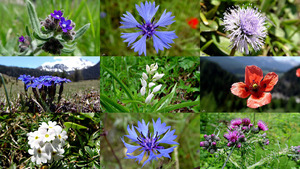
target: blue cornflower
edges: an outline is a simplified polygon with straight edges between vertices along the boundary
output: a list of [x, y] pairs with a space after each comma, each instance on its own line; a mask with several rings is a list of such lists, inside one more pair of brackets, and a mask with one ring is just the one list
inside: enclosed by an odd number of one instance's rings
[[25, 42], [25, 38], [22, 36], [20, 37], [19, 38], [19, 42]]
[[52, 12], [51, 15], [52, 17], [59, 20], [62, 16], [63, 14], [60, 10], [56, 11], [58, 10], [54, 10], [53, 14]]
[[263, 46], [265, 37], [267, 36], [267, 29], [265, 20], [268, 19], [259, 12], [257, 8], [254, 9], [250, 7], [244, 8], [237, 6], [233, 7], [235, 8], [230, 8], [226, 13], [225, 11], [222, 25], [225, 26], [224, 30], [230, 33], [228, 36], [232, 44], [230, 46], [231, 48], [235, 48], [242, 53], [250, 54], [249, 53], [248, 45], [251, 45], [254, 50], [257, 51]]
[[145, 4], [141, 3], [139, 7], [136, 3], [136, 8], [142, 18], [142, 25], [133, 17], [131, 13], [127, 11], [127, 15], [123, 14], [124, 17], [121, 17], [123, 26], [119, 27], [124, 29], [129, 28], [138, 28], [139, 32], [131, 33], [122, 33], [121, 38], [125, 38], [124, 42], [128, 42], [128, 47], [132, 43], [142, 34], [142, 38], [140, 39], [132, 45], [131, 49], [134, 48], [134, 52], [138, 51], [140, 56], [143, 52], [146, 57], [146, 39], [153, 37], [153, 44], [157, 54], [159, 50], [164, 50], [164, 47], [168, 49], [172, 46], [168, 44], [174, 43], [172, 39], [178, 38], [175, 33], [175, 31], [156, 31], [161, 29], [158, 27], [165, 27], [175, 22], [173, 19], [176, 16], [171, 16], [171, 12], [166, 13], [166, 9], [157, 22], [154, 16], [160, 6], [155, 7], [155, 2], [151, 3], [146, 1]]
[[64, 32], [68, 32], [68, 30], [72, 30], [72, 26], [70, 26], [71, 24], [71, 20], [65, 20], [65, 18], [63, 17], [61, 17], [61, 20], [59, 24], [63, 31]]
[[[147, 163], [153, 160], [157, 160], [157, 158], [164, 157], [170, 158], [169, 153], [173, 152], [173, 151], [176, 146], [168, 148], [164, 148], [164, 146], [160, 145], [161, 143], [168, 144], [179, 144], [173, 140], [176, 139], [175, 130], [170, 131], [171, 126], [166, 126], [166, 123], [161, 123], [161, 119], [159, 117], [155, 123], [153, 119], [152, 119], [154, 130], [153, 134], [152, 132], [151, 134], [148, 128], [149, 122], [146, 125], [144, 120], [142, 120], [142, 123], [138, 121], [138, 127], [132, 125], [132, 126], [131, 130], [128, 124], [127, 129], [129, 135], [125, 135], [125, 136], [138, 145], [132, 145], [125, 142], [123, 138], [121, 138], [124, 144], [127, 149], [126, 155], [126, 159], [136, 159], [135, 161], [139, 160], [139, 164], [142, 160], [145, 154], [149, 158], [144, 162], [142, 167]], [[143, 152], [139, 154], [140, 155], [134, 156], [129, 153], [133, 153], [133, 152], [138, 149]], [[137, 135], [136, 131], [137, 129], [138, 133]]]

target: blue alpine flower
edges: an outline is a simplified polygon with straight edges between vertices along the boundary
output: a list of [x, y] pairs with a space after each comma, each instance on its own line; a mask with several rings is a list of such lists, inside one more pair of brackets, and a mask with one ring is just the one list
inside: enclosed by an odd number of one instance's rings
[[[149, 158], [143, 163], [142, 167], [147, 163], [153, 160], [157, 160], [159, 158], [164, 157], [171, 158], [169, 154], [169, 153], [173, 152], [174, 148], [178, 146], [174, 146], [169, 148], [165, 148], [165, 147], [161, 145], [163, 142], [164, 145], [169, 144], [180, 144], [174, 141], [178, 135], [174, 135], [175, 131], [175, 130], [170, 131], [171, 126], [166, 126], [166, 123], [161, 123], [161, 119], [159, 117], [156, 122], [152, 119], [154, 131], [152, 134], [148, 129], [149, 123], [148, 121], [147, 126], [144, 120], [142, 120], [142, 123], [138, 121], [138, 125], [137, 127], [132, 125], [132, 129], [128, 124], [127, 129], [129, 135], [124, 135], [131, 140], [131, 142], [136, 143], [136, 145], [132, 145], [125, 142], [123, 137], [121, 139], [127, 149], [126, 156], [125, 160], [126, 159], [136, 159], [135, 161], [139, 160], [139, 164], [141, 162], [145, 154]], [[141, 151], [142, 151], [139, 155], [135, 156], [131, 155], [134, 151], [139, 149], [140, 152]], [[138, 133], [135, 133], [137, 129]]]
[[176, 20], [173, 20], [175, 16], [171, 16], [172, 12], [166, 12], [166, 9], [157, 22], [154, 16], [160, 6], [155, 7], [155, 2], [151, 3], [146, 1], [145, 4], [141, 3], [139, 7], [136, 3], [136, 8], [139, 14], [142, 18], [142, 23], [137, 22], [131, 13], [127, 11], [127, 14], [123, 14], [124, 17], [121, 17], [123, 26], [119, 27], [124, 29], [131, 28], [136, 28], [140, 32], [130, 33], [120, 33], [123, 35], [120, 37], [125, 39], [124, 42], [128, 42], [128, 46], [134, 42], [141, 34], [142, 38], [137, 41], [132, 45], [131, 49], [134, 48], [134, 52], [138, 52], [140, 56], [143, 52], [146, 57], [146, 39], [151, 39], [153, 36], [153, 45], [157, 53], [165, 48], [169, 49], [172, 46], [169, 44], [174, 43], [172, 39], [178, 38], [175, 33], [175, 31], [158, 31], [160, 27], [165, 27], [172, 24]]

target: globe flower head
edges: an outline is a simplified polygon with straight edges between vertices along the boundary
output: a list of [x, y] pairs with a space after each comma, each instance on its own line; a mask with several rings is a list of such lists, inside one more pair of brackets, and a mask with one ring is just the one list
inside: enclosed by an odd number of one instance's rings
[[268, 130], [267, 125], [261, 120], [258, 121], [258, 126], [259, 130], [266, 131]]
[[255, 51], [259, 51], [264, 44], [264, 40], [267, 35], [267, 31], [266, 22], [265, 22], [267, 18], [260, 13], [257, 8], [253, 8], [249, 7], [245, 8], [244, 7], [234, 6], [233, 8], [229, 8], [224, 14], [224, 16], [222, 25], [225, 26], [224, 30], [229, 32], [228, 38], [229, 37], [232, 44], [230, 46], [231, 48], [235, 48], [242, 53], [249, 54], [249, 49], [248, 45], [252, 47]]
[[250, 96], [247, 101], [247, 106], [251, 108], [257, 108], [270, 103], [272, 98], [272, 96], [270, 92], [276, 84], [278, 80], [278, 75], [273, 72], [269, 72], [263, 79], [263, 71], [258, 67], [253, 65], [251, 66], [246, 66], [245, 71], [245, 83], [243, 82], [238, 82], [233, 84], [231, 88], [231, 93], [241, 98], [246, 98]]
[[300, 69], [299, 67], [296, 71], [296, 76], [299, 77], [300, 77]]
[[[131, 142], [136, 144], [137, 145], [132, 145], [125, 142], [123, 137], [121, 139], [127, 149], [126, 155], [126, 159], [136, 159], [135, 161], [139, 160], [139, 164], [141, 162], [144, 156], [148, 157], [148, 159], [143, 163], [142, 167], [147, 163], [158, 158], [164, 157], [171, 158], [169, 154], [169, 153], [173, 152], [174, 148], [176, 148], [176, 146], [171, 147], [169, 148], [165, 148], [162, 144], [166, 145], [167, 144], [179, 144], [173, 140], [176, 139], [175, 130], [170, 130], [171, 126], [166, 126], [166, 123], [161, 123], [161, 119], [159, 117], [156, 122], [152, 119], [153, 125], [153, 133], [151, 133], [148, 126], [149, 126], [149, 122], [146, 124], [144, 120], [142, 120], [142, 123], [138, 121], [138, 126], [133, 126], [132, 124], [131, 130], [129, 125], [128, 124], [127, 130], [129, 135], [124, 135], [131, 140]], [[130, 154], [139, 149], [141, 151], [142, 151], [140, 154], [135, 156]], [[135, 133], [137, 129], [138, 133]]]
[[63, 17], [60, 18], [61, 20], [59, 24], [63, 31], [64, 32], [68, 32], [68, 30], [72, 30], [71, 21], [72, 20], [65, 20], [65, 18]]
[[59, 20], [62, 16], [63, 14], [60, 10], [56, 11], [58, 10], [54, 10], [53, 14], [52, 12], [51, 15], [52, 17]]
[[[175, 16], [171, 16], [172, 12], [166, 12], [166, 9], [157, 22], [154, 16], [160, 6], [155, 7], [155, 2], [151, 3], [146, 1], [143, 5], [142, 1], [139, 7], [136, 3], [136, 8], [139, 14], [142, 18], [142, 22], [140, 23], [135, 19], [131, 13], [127, 11], [126, 14], [123, 14], [124, 17], [121, 17], [122, 21], [120, 23], [124, 25], [119, 28], [125, 29], [130, 28], [136, 28], [140, 32], [130, 33], [122, 33], [121, 38], [125, 38], [124, 42], [128, 42], [128, 46], [134, 42], [135, 42], [130, 49], [134, 48], [134, 52], [138, 52], [140, 56], [143, 52], [146, 57], [146, 39], [150, 39], [153, 38], [153, 44], [157, 54], [159, 50], [164, 50], [164, 48], [170, 49], [171, 45], [169, 44], [174, 43], [172, 39], [178, 38], [175, 33], [175, 31], [158, 31], [160, 27], [165, 27], [171, 24], [176, 21], [173, 20]], [[137, 41], [135, 40], [142, 34], [142, 38]]]

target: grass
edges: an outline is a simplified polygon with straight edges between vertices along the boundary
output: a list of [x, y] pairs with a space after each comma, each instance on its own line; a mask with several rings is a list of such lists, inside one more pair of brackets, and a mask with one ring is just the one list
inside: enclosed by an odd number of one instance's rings
[[[100, 52], [100, 40], [100, 31], [96, 31], [100, 29], [100, 19], [99, 13], [100, 3], [99, 1], [83, 0], [58, 0], [44, 1], [38, 0], [33, 4], [35, 5], [38, 17], [41, 20], [46, 18], [51, 13], [55, 10], [64, 10], [64, 16], [72, 20], [77, 24], [75, 30], [77, 30], [89, 22], [91, 25], [87, 31], [82, 37], [77, 40], [77, 48], [72, 55], [79, 56], [99, 56]], [[0, 32], [0, 40], [3, 46], [7, 49], [13, 51], [18, 51], [18, 37], [26, 34], [25, 30], [25, 26], [30, 26], [29, 18], [27, 12], [28, 11], [23, 9], [27, 7], [23, 1], [14, 1], [4, 2], [0, 3], [0, 15], [5, 16], [2, 20], [2, 26]], [[40, 55], [46, 56], [50, 54], [43, 52]]]
[[[172, 48], [161, 51], [157, 54], [153, 46], [152, 39], [147, 41], [147, 55], [152, 56], [199, 56], [199, 51], [200, 47], [199, 38], [200, 34], [198, 29], [191, 29], [188, 24], [187, 20], [193, 17], [199, 18], [199, 2], [195, 1], [190, 1], [188, 2], [179, 0], [169, 1], [158, 0], [154, 2], [156, 5], [160, 5], [155, 17], [158, 20], [164, 10], [172, 12], [172, 17], [174, 14], [176, 22], [165, 28], [160, 29], [163, 31], [171, 31], [175, 30], [175, 32], [178, 37], [177, 39], [174, 39], [175, 44], [171, 44]], [[100, 45], [101, 52], [101, 56], [137, 56], [138, 54], [134, 50], [127, 47], [127, 43], [123, 42], [125, 40], [120, 37], [122, 32], [127, 33], [133, 32], [137, 32], [134, 28], [130, 29], [120, 29], [121, 24], [120, 23], [121, 16], [127, 12], [125, 11], [131, 12], [134, 17], [140, 22], [140, 18], [134, 4], [139, 4], [140, 6], [141, 1], [137, 0], [119, 1], [115, 0], [107, 1], [101, 1], [100, 11], [106, 13], [106, 17], [99, 19], [101, 20], [100, 37], [101, 47]]]

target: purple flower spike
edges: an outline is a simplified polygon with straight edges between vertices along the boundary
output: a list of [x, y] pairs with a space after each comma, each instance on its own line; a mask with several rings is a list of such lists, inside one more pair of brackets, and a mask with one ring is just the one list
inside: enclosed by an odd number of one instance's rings
[[[143, 52], [146, 57], [146, 39], [151, 39], [153, 36], [153, 45], [157, 53], [160, 50], [164, 51], [164, 48], [168, 49], [172, 46], [169, 44], [174, 43], [172, 39], [178, 38], [175, 33], [175, 31], [158, 31], [160, 27], [165, 27], [172, 24], [174, 21], [175, 16], [170, 16], [173, 14], [170, 12], [166, 12], [166, 9], [157, 22], [154, 16], [160, 6], [155, 6], [155, 2], [151, 3], [146, 1], [143, 5], [142, 1], [139, 7], [136, 3], [136, 8], [139, 14], [142, 18], [142, 23], [139, 23], [133, 16], [130, 12], [126, 12], [121, 19], [123, 21], [119, 22], [124, 25], [119, 28], [127, 29], [128, 28], [136, 28], [140, 32], [130, 33], [122, 33], [121, 38], [125, 38], [124, 42], [128, 42], [128, 46], [134, 42], [135, 42], [130, 49], [134, 48], [134, 52], [138, 52], [140, 56]], [[136, 40], [142, 34], [142, 38], [137, 41]]]
[[61, 17], [61, 20], [59, 24], [63, 31], [64, 32], [66, 33], [67, 31], [72, 29], [72, 26], [70, 26], [71, 24], [71, 20], [65, 20], [65, 18], [63, 17]]
[[266, 131], [268, 130], [267, 125], [261, 120], [258, 121], [258, 126], [259, 130]]
[[257, 8], [254, 9], [250, 7], [242, 8], [238, 6], [234, 6], [233, 8], [229, 8], [227, 12], [225, 11], [222, 25], [225, 26], [224, 30], [229, 32], [228, 38], [229, 37], [232, 44], [230, 46], [231, 48], [235, 48], [242, 53], [249, 54], [249, 50], [248, 45], [252, 47], [255, 51], [259, 51], [264, 44], [264, 40], [267, 35], [266, 19], [268, 19], [259, 12]]
[[19, 42], [25, 42], [25, 38], [22, 36], [20, 37], [19, 38]]
[[52, 17], [59, 20], [62, 16], [63, 14], [60, 10], [56, 11], [58, 10], [54, 10], [53, 14], [52, 12], [51, 15]]
[[[131, 141], [131, 143], [136, 143], [136, 145], [132, 145], [125, 142], [123, 137], [121, 139], [127, 149], [125, 160], [126, 159], [135, 159], [139, 161], [139, 163], [141, 162], [145, 154], [149, 158], [143, 163], [142, 167], [147, 163], [151, 161], [156, 160], [159, 158], [164, 157], [171, 158], [169, 154], [169, 153], [174, 152], [173, 151], [176, 146], [170, 147], [171, 148], [166, 148], [160, 143], [165, 144], [179, 144], [173, 140], [176, 139], [175, 130], [170, 130], [171, 126], [166, 126], [166, 123], [161, 123], [161, 119], [159, 117], [156, 122], [152, 119], [153, 125], [153, 132], [152, 134], [148, 128], [149, 124], [148, 122], [147, 125], [143, 119], [142, 122], [138, 122], [138, 126], [132, 126], [132, 129], [128, 124], [127, 130], [129, 135], [125, 135], [125, 137], [129, 138]], [[135, 156], [132, 155], [133, 151], [138, 150], [142, 151], [139, 155]], [[200, 146], [205, 144], [204, 143], [200, 144]], [[137, 129], [138, 133], [136, 131]]]

